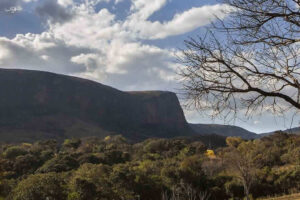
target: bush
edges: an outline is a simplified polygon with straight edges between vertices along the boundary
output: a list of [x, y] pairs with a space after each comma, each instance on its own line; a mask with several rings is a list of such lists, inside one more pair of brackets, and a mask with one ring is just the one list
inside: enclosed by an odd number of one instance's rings
[[43, 200], [41, 199], [48, 200], [65, 200], [67, 197], [66, 188], [65, 184], [64, 179], [60, 174], [52, 173], [48, 173], [50, 174], [42, 174], [32, 175], [25, 179], [19, 182], [19, 183], [16, 187], [11, 194], [9, 198], [11, 200]]
[[21, 147], [17, 146], [13, 146], [8, 148], [4, 151], [3, 155], [5, 158], [10, 159], [14, 159], [19, 156], [22, 155], [24, 155], [28, 153], [27, 150], [26, 150]]
[[55, 172], [62, 172], [69, 171], [73, 169], [75, 169], [79, 167], [79, 164], [75, 158], [70, 155], [66, 154], [67, 155], [61, 154], [59, 154], [59, 155], [46, 162], [42, 167], [38, 169], [38, 172], [42, 173]]

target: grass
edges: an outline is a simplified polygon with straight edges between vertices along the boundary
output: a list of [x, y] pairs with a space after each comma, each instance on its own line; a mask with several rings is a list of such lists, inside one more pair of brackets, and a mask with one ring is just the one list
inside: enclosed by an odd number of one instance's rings
[[296, 194], [288, 195], [286, 196], [276, 197], [261, 199], [259, 200], [300, 200], [300, 193]]

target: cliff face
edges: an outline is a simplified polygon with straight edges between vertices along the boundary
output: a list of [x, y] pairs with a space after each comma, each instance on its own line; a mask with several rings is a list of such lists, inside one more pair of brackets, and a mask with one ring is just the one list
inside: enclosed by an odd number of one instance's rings
[[0, 138], [4, 141], [27, 141], [50, 138], [61, 139], [68, 137], [103, 136], [116, 133], [121, 134], [131, 139], [136, 140], [145, 139], [149, 137], [172, 137], [182, 135], [189, 135], [191, 131], [186, 121], [178, 100], [176, 94], [169, 92], [154, 91], [144, 92], [124, 92], [95, 82], [77, 78], [44, 72], [21, 70], [12, 70], [0, 69]]
[[141, 116], [143, 124], [158, 124], [162, 123], [167, 125], [167, 124], [178, 127], [182, 127], [186, 124], [186, 120], [184, 114], [180, 105], [177, 97], [175, 93], [170, 92], [154, 91], [150, 91], [146, 92], [130, 92], [130, 94], [134, 96], [141, 101], [140, 110], [143, 115]]

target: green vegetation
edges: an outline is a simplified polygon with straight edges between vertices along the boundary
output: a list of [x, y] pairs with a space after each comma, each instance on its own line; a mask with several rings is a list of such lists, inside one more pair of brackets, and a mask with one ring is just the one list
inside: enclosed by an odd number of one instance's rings
[[259, 199], [262, 200], [300, 200], [300, 194], [293, 194], [291, 195], [287, 195], [279, 197], [275, 197], [269, 198]]
[[41, 141], [31, 144], [24, 144], [13, 145], [5, 144], [0, 147], [0, 199], [17, 200], [39, 200], [43, 199], [56, 200], [129, 200], [133, 199], [152, 200], [175, 200], [200, 199], [212, 200], [233, 199], [261, 199], [273, 196], [279, 196], [300, 191], [300, 136], [278, 133], [271, 136], [260, 139], [248, 141], [230, 137], [226, 139], [227, 146], [213, 149], [208, 149], [202, 142], [188, 139], [149, 139], [139, 143], [131, 144], [121, 136], [110, 136], [103, 139], [97, 138], [69, 139], [60, 145], [55, 140]]

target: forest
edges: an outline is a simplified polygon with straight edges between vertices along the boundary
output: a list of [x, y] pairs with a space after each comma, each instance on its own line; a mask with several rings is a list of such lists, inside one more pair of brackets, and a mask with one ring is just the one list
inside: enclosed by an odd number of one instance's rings
[[200, 141], [192, 140], [185, 138], [163, 139], [149, 139], [139, 143], [130, 143], [123, 137], [119, 135], [107, 137], [103, 139], [97, 138], [67, 139], [61, 144], [54, 140], [39, 141], [32, 144], [27, 143], [15, 144], [2, 144], [0, 150], [0, 199], [15, 200], [38, 200], [42, 199], [53, 200], [140, 200], [199, 200], [253, 199], [299, 192], [300, 186], [300, 136], [280, 132], [260, 139], [246, 141], [236, 137], [227, 137], [226, 145], [210, 149]]

